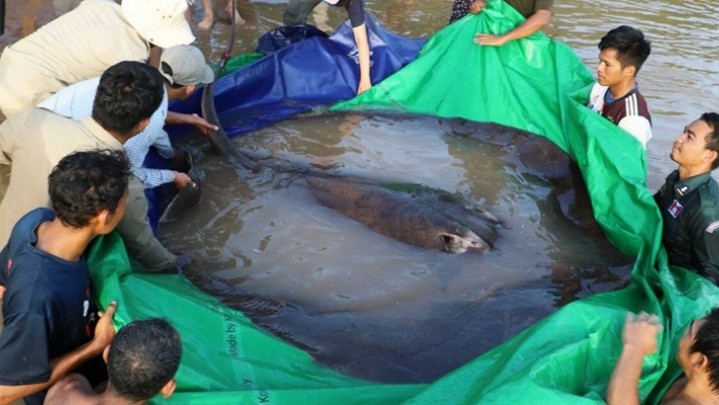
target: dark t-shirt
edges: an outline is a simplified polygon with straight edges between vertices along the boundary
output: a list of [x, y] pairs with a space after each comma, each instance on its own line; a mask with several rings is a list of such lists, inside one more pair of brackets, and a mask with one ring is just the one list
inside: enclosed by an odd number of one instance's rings
[[37, 208], [20, 219], [14, 228], [7, 246], [0, 253], [0, 284], [6, 287], [3, 302], [3, 329], [0, 335], [0, 384], [10, 386], [25, 385], [44, 382], [49, 379], [51, 372], [49, 360], [74, 349], [89, 341], [89, 321], [92, 311], [90, 297], [88, 265], [86, 261], [69, 262], [39, 250], [34, 246], [37, 242], [36, 230], [41, 223], [53, 220], [55, 214], [47, 208]]

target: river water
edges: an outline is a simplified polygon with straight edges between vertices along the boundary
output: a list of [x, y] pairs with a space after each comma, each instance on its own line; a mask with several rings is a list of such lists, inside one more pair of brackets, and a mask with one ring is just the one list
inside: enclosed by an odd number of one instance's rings
[[[348, 374], [377, 381], [410, 382], [434, 380], [501, 343], [571, 300], [622, 286], [631, 260], [618, 253], [602, 236], [576, 226], [559, 213], [551, 184], [527, 174], [507, 148], [457, 136], [451, 121], [428, 117], [308, 113], [233, 140], [238, 147], [283, 158], [301, 165], [319, 163], [338, 175], [426, 185], [458, 194], [483, 206], [504, 221], [494, 252], [452, 255], [411, 247], [372, 232], [315, 202], [300, 179], [266, 170], [250, 176], [214, 154], [200, 152], [204, 191], [201, 205], [181, 220], [161, 227], [163, 241], [173, 249], [193, 256], [191, 279], [229, 304], [246, 312], [262, 328], [310, 352], [320, 362]], [[668, 157], [674, 135], [703, 112], [717, 109], [719, 68], [714, 59], [719, 42], [716, 11], [707, 0], [630, 2], [601, 0], [594, 2], [556, 2], [555, 18], [546, 33], [569, 44], [593, 71], [596, 64], [598, 39], [608, 30], [625, 23], [642, 29], [652, 42], [653, 51], [637, 79], [653, 113], [654, 135], [647, 148], [649, 189], [656, 190], [673, 166]], [[445, 26], [452, 2], [444, 0], [368, 1], [367, 8], [384, 26], [401, 35], [427, 37]], [[285, 1], [240, 1], [239, 8], [247, 24], [239, 29], [235, 52], [253, 51], [258, 36], [280, 24]], [[228, 27], [217, 23], [210, 32], [198, 32], [198, 44], [212, 60], [218, 59], [229, 33]], [[341, 22], [344, 13], [321, 4], [309, 21], [329, 31]], [[37, 9], [40, 23], [51, 17], [53, 9], [43, 1], [25, 5]], [[12, 20], [3, 39], [7, 43], [21, 36], [19, 20]], [[185, 146], [205, 150], [204, 142], [192, 134], [177, 141]], [[17, 17], [24, 12], [12, 3], [8, 15]], [[193, 20], [201, 19], [201, 10], [193, 10]]]

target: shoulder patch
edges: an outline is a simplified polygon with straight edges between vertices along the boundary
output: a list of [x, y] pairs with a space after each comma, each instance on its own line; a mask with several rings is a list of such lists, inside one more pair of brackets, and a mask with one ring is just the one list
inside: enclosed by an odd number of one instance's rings
[[708, 225], [707, 229], [706, 227], [706, 232], [711, 233], [712, 233], [717, 229], [719, 229], [719, 221], [715, 221]]

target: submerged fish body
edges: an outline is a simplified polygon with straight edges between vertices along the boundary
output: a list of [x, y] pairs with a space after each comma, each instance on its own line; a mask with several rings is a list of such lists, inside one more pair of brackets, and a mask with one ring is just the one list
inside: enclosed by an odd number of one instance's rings
[[380, 186], [353, 181], [313, 177], [308, 177], [306, 180], [313, 195], [320, 203], [340, 213], [365, 225], [376, 232], [408, 244], [429, 249], [437, 249], [450, 253], [462, 253], [472, 248], [484, 252], [490, 251], [497, 236], [493, 225], [484, 221], [470, 210], [460, 206], [455, 210], [442, 210], [443, 205], [435, 206], [429, 197], [416, 197], [409, 193], [387, 189]]

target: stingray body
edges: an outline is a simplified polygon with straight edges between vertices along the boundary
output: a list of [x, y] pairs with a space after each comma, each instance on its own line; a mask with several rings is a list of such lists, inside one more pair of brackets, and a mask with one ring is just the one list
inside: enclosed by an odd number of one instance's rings
[[450, 253], [460, 253], [470, 250], [489, 251], [497, 237], [494, 225], [479, 213], [432, 195], [426, 191], [421, 195], [389, 189], [378, 185], [342, 179], [309, 177], [306, 180], [314, 197], [322, 204], [365, 225], [376, 232], [414, 246], [430, 249], [437, 249]]

